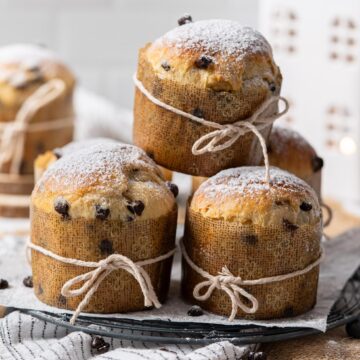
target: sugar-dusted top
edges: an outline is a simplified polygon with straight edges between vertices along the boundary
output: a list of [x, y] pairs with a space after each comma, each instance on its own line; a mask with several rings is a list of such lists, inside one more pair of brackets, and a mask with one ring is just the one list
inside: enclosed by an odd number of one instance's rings
[[57, 62], [62, 62], [59, 58], [55, 53], [48, 49], [38, 45], [32, 44], [13, 44], [6, 46], [0, 47], [0, 63], [4, 64], [9, 63], [17, 63], [21, 62], [24, 66], [28, 65], [31, 67], [37, 65], [42, 61], [47, 60], [51, 60]]
[[281, 74], [273, 60], [271, 47], [265, 38], [257, 31], [249, 27], [243, 26], [234, 21], [216, 19], [199, 21], [184, 24], [168, 32], [141, 50], [139, 59], [140, 67], [150, 64], [152, 69], [163, 79], [167, 79], [183, 84], [190, 84], [199, 88], [208, 88], [218, 91], [241, 91], [242, 96], [253, 98], [271, 95], [269, 88], [275, 89], [278, 94], [281, 84]]
[[[54, 201], [60, 197], [65, 199], [70, 205], [70, 213], [72, 217], [91, 217], [95, 205], [105, 203], [115, 218], [126, 218], [129, 214], [128, 206], [135, 202], [141, 201], [145, 208], [142, 218], [154, 216], [168, 211], [173, 207], [175, 202], [174, 197], [166, 185], [156, 164], [140, 149], [131, 145], [107, 141], [102, 141], [86, 148], [76, 151], [61, 158], [50, 166], [37, 183], [32, 195], [33, 204], [47, 211], [54, 211]], [[150, 214], [153, 209], [154, 213]]]
[[[270, 168], [270, 186], [265, 180], [265, 167], [242, 167], [222, 171], [213, 177], [204, 182], [195, 193], [191, 202], [191, 209], [199, 212], [208, 217], [248, 223], [265, 224], [280, 224], [285, 218], [297, 224], [308, 223], [320, 218], [320, 209], [316, 194], [312, 188], [302, 180], [287, 172], [274, 167]], [[302, 212], [301, 207], [307, 208], [302, 203], [311, 204], [311, 210]]]
[[109, 143], [115, 143], [120, 144], [116, 140], [108, 138], [98, 137], [100, 138], [92, 138], [86, 139], [79, 141], [75, 141], [71, 142], [60, 148], [58, 148], [54, 149], [55, 154], [59, 157], [61, 157], [65, 155], [68, 155], [81, 150], [89, 148], [95, 145], [99, 145], [101, 148], [101, 145]]
[[253, 53], [264, 53], [271, 54], [271, 47], [265, 38], [257, 31], [249, 27], [241, 25], [237, 22], [229, 20], [213, 19], [193, 22], [182, 25], [170, 31], [154, 42], [154, 46], [172, 46], [180, 50], [197, 51], [201, 49], [208, 55], [213, 55], [220, 54], [224, 57], [240, 58], [246, 54]]

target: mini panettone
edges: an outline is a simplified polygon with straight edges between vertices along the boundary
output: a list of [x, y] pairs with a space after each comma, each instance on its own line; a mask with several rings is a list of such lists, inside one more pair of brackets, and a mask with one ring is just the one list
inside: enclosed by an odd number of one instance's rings
[[[298, 133], [293, 130], [283, 128], [278, 126], [274, 126], [269, 137], [269, 143], [267, 148], [270, 165], [274, 166], [287, 171], [295, 175], [309, 184], [316, 192], [320, 200], [321, 197], [321, 170], [324, 163], [322, 158], [318, 156], [314, 149], [307, 140]], [[194, 193], [197, 189], [207, 178], [203, 177], [192, 177], [192, 190]]]
[[104, 143], [116, 143], [116, 141], [109, 138], [91, 138], [84, 140], [71, 142], [60, 148], [56, 148], [52, 150], [47, 151], [37, 157], [34, 163], [34, 167], [35, 183], [37, 182], [49, 166], [62, 157], [73, 153], [90, 147], [94, 145], [100, 145]]
[[310, 310], [316, 303], [319, 264], [322, 258], [320, 244], [322, 233], [322, 222], [320, 206], [314, 190], [302, 180], [289, 173], [274, 167], [270, 167], [270, 186], [265, 180], [265, 171], [263, 167], [244, 167], [225, 170], [204, 182], [194, 194], [188, 205], [183, 246], [183, 270], [182, 289], [185, 299], [217, 314], [252, 319], [269, 319], [295, 316]]
[[319, 157], [314, 149], [307, 140], [294, 130], [286, 129], [278, 126], [274, 126], [269, 139], [268, 150], [269, 161], [271, 165], [275, 166], [294, 174], [308, 183], [316, 192], [320, 200], [321, 197], [321, 170], [324, 164], [323, 159]]
[[[33, 187], [33, 163], [37, 155], [49, 149], [62, 146], [73, 139], [73, 121], [74, 113], [72, 99], [75, 82], [74, 76], [71, 72], [54, 53], [39, 46], [23, 44], [0, 47], [0, 215], [16, 216], [15, 199], [11, 203], [14, 207], [13, 211], [4, 205], [9, 197], [18, 196], [19, 206], [19, 216], [24, 216], [28, 211], [28, 199]], [[19, 203], [26, 201], [26, 206]]]
[[[225, 20], [206, 20], [208, 21], [186, 22], [140, 50], [137, 74], [135, 80], [136, 88], [134, 112], [134, 142], [148, 153], [159, 164], [169, 169], [197, 176], [210, 176], [225, 168], [244, 165], [259, 165], [262, 161], [262, 154], [260, 144], [255, 134], [249, 130], [240, 136], [233, 124], [250, 118], [266, 103], [260, 115], [264, 117], [278, 116], [278, 97], [281, 86], [281, 74], [273, 59], [270, 45], [260, 33], [248, 27], [243, 27], [236, 22]], [[267, 140], [273, 120], [263, 123], [258, 129], [262, 137]], [[196, 146], [198, 154], [194, 155], [193, 145], [201, 139]], [[198, 123], [205, 119], [213, 125]]]
[[141, 150], [131, 145], [103, 142], [64, 156], [50, 166], [36, 184], [31, 200], [31, 238], [33, 281], [35, 294], [43, 303], [62, 308], [76, 310], [74, 320], [80, 311], [103, 313], [125, 312], [143, 309], [148, 306], [158, 307], [165, 299], [169, 287], [172, 258], [174, 252], [177, 215], [177, 208], [175, 197], [155, 163]]

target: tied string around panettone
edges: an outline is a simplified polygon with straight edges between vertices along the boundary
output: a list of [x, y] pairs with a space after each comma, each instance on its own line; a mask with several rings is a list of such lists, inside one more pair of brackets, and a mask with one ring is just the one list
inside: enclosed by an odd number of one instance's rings
[[[325, 256], [324, 250], [322, 247], [319, 258], [303, 269], [286, 274], [268, 277], [252, 280], [244, 280], [239, 276], [234, 276], [225, 265], [217, 275], [212, 275], [195, 264], [188, 255], [182, 240], [181, 239], [180, 244], [181, 254], [190, 268], [203, 277], [205, 280], [197, 284], [193, 290], [193, 295], [196, 300], [201, 301], [205, 301], [210, 298], [214, 290], [224, 291], [230, 298], [232, 310], [228, 321], [233, 321], [237, 314], [239, 308], [246, 314], [253, 314], [257, 312], [259, 305], [258, 300], [248, 291], [244, 289], [244, 287], [257, 285], [262, 285], [286, 280], [295, 277], [306, 274], [321, 263]], [[244, 299], [251, 303], [250, 307], [245, 304], [243, 300]], [[207, 289], [202, 295], [201, 291], [205, 289]]]
[[[151, 94], [145, 87], [135, 74], [133, 78], [136, 87], [153, 103], [167, 110], [196, 122], [202, 125], [216, 129], [200, 137], [192, 146], [192, 153], [195, 155], [201, 155], [210, 152], [210, 153], [220, 151], [230, 147], [242, 136], [250, 132], [254, 133], [259, 140], [263, 152], [265, 169], [265, 181], [270, 184], [270, 168], [268, 159], [266, 142], [260, 131], [272, 124], [277, 119], [284, 115], [288, 111], [289, 107], [288, 101], [284, 97], [278, 96], [273, 96], [264, 101], [256, 111], [249, 118], [229, 124], [221, 124], [207, 120], [181, 110], [163, 102]], [[276, 114], [270, 115], [264, 115], [273, 105], [279, 103], [277, 102], [282, 101], [284, 105], [284, 109]]]
[[21, 166], [25, 144], [26, 137], [26, 133], [56, 129], [68, 126], [72, 126], [73, 122], [72, 117], [59, 119], [50, 121], [46, 121], [32, 124], [30, 123], [36, 113], [41, 109], [59, 98], [64, 94], [66, 87], [64, 81], [60, 79], [52, 79], [41, 86], [32, 94], [25, 101], [18, 112], [14, 121], [7, 123], [0, 123], [0, 170], [4, 164], [10, 161], [10, 174], [19, 174]]
[[[119, 254], [113, 254], [104, 259], [97, 262], [84, 261], [76, 259], [64, 257], [42, 247], [29, 242], [27, 247], [60, 262], [72, 265], [84, 267], [93, 268], [93, 270], [70, 279], [62, 286], [61, 293], [66, 298], [79, 296], [85, 294], [85, 295], [70, 319], [70, 323], [74, 324], [77, 318], [89, 302], [100, 285], [113, 271], [120, 270], [124, 270], [134, 277], [134, 278], [139, 285], [144, 297], [144, 306], [149, 307], [153, 306], [160, 309], [161, 305], [154, 290], [149, 274], [142, 267], [160, 262], [173, 256], [176, 250], [176, 248], [166, 253], [155, 258], [134, 262], [126, 256]], [[81, 284], [83, 284], [79, 287], [75, 287]]]

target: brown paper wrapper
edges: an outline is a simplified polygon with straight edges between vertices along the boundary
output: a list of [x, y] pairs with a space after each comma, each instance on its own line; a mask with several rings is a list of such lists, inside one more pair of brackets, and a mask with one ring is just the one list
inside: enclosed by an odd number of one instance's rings
[[[263, 158], [260, 143], [254, 134], [250, 132], [241, 137], [235, 144], [225, 150], [196, 156], [192, 154], [192, 147], [196, 140], [215, 129], [205, 126], [164, 109], [150, 101], [140, 90], [136, 89], [134, 111], [134, 143], [145, 150], [157, 163], [171, 170], [197, 176], [211, 176], [224, 169], [234, 167], [248, 165], [261, 165]], [[163, 102], [188, 113], [193, 113], [195, 109], [200, 109], [207, 120], [223, 124], [229, 123], [248, 118], [266, 99], [269, 95], [268, 88], [248, 90], [246, 96], [241, 92], [218, 92], [208, 89], [202, 89], [189, 85], [183, 85], [167, 79], [162, 79], [157, 76], [145, 58], [144, 50], [140, 50], [137, 77], [151, 94]], [[260, 132], [267, 141], [271, 130], [271, 124]], [[265, 115], [271, 115], [277, 112], [278, 108], [274, 103]]]
[[[159, 218], [125, 223], [119, 220], [79, 219], [64, 220], [57, 214], [46, 213], [32, 206], [31, 211], [31, 239], [33, 243], [64, 257], [77, 259], [85, 261], [99, 261], [107, 257], [112, 253], [120, 253], [135, 262], [142, 260], [154, 258], [167, 253], [175, 247], [175, 239], [177, 211], [176, 207], [168, 214]], [[66, 298], [61, 295], [61, 288], [67, 280], [94, 269], [66, 264], [32, 250], [32, 264], [34, 291], [39, 300], [49, 305], [70, 310], [76, 309], [84, 295], [72, 298]], [[85, 312], [102, 313], [112, 313], [144, 310], [144, 297], [136, 280], [126, 270], [116, 270], [111, 273], [101, 284], [84, 310]], [[144, 266], [150, 277], [154, 288], [160, 302], [164, 302], [169, 288], [172, 261], [172, 257], [157, 263]]]
[[[321, 223], [319, 222], [316, 226], [304, 225], [294, 231], [290, 231], [282, 227], [264, 227], [256, 225], [241, 226], [236, 223], [206, 218], [188, 208], [185, 228], [184, 243], [187, 253], [195, 264], [212, 275], [217, 275], [225, 264], [234, 276], [239, 276], [244, 280], [253, 280], [282, 274], [286, 274], [303, 269], [318, 259], [320, 255]], [[247, 314], [238, 309], [237, 317], [249, 319], [271, 319], [296, 316], [309, 310], [315, 305], [316, 301], [319, 267], [317, 266], [306, 274], [281, 281], [263, 285], [245, 286], [243, 288], [257, 298], [259, 302], [259, 310], [254, 314]], [[193, 298], [193, 288], [205, 279], [196, 272], [183, 260], [182, 292], [185, 299], [200, 306], [206, 310], [221, 315], [229, 316], [231, 312], [231, 301], [225, 292], [215, 289], [210, 298], [205, 301], [198, 301]], [[242, 298], [245, 304], [249, 304]]]
[[[19, 175], [9, 174], [11, 161], [4, 163], [0, 170], [0, 197], [3, 195], [21, 195], [19, 199], [24, 195], [30, 195], [34, 185], [34, 180], [33, 176], [34, 172], [33, 164], [37, 156], [45, 151], [64, 146], [73, 140], [74, 126], [71, 121], [62, 127], [55, 129], [51, 129], [36, 131], [29, 130], [25, 134], [25, 141], [22, 160]], [[30, 124], [53, 121], [61, 119], [73, 119], [74, 115], [72, 99], [72, 94], [64, 94], [46, 106], [38, 110], [31, 120]], [[16, 202], [10, 206], [1, 202], [0, 207], [0, 216], [13, 217], [29, 217], [29, 209], [28, 205], [17, 205]], [[5, 113], [0, 111], [0, 120], [5, 124], [10, 124], [9, 119], [15, 119], [17, 113]]]
[[[74, 127], [73, 125], [64, 124], [64, 127], [56, 129], [37, 131], [27, 131], [25, 135], [25, 144], [23, 154], [23, 159], [20, 170], [20, 174], [34, 174], [33, 164], [38, 155], [48, 150], [51, 150], [57, 147], [61, 147], [72, 141], [73, 137]], [[37, 112], [31, 120], [30, 124], [53, 121], [61, 119], [74, 118], [74, 113], [72, 100], [72, 96], [68, 95], [63, 95], [58, 98]], [[0, 170], [3, 173], [8, 173], [10, 168], [10, 162], [4, 164]], [[13, 114], [13, 120], [17, 114]], [[9, 120], [5, 123], [8, 124]]]

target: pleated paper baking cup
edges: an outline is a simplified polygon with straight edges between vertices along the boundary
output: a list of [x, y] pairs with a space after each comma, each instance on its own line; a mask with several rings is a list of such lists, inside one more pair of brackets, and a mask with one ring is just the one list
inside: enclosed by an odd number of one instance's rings
[[[192, 152], [192, 146], [200, 137], [214, 130], [163, 108], [150, 101], [140, 90], [136, 88], [134, 112], [134, 143], [145, 150], [158, 164], [175, 171], [197, 176], [211, 176], [223, 169], [246, 165], [258, 165], [262, 163], [263, 157], [260, 143], [254, 134], [249, 132], [242, 136], [230, 147], [224, 150], [194, 156]], [[201, 89], [187, 84], [183, 85], [167, 79], [162, 79], [155, 74], [151, 66], [145, 58], [145, 49], [140, 51], [137, 77], [154, 97], [171, 106], [191, 114], [199, 114], [207, 120], [223, 124], [232, 123], [236, 121], [250, 117], [269, 95], [269, 89], [246, 89], [246, 94], [239, 92], [217, 92], [210, 89]], [[278, 112], [278, 105], [273, 103], [263, 115], [269, 116]], [[267, 141], [272, 125], [270, 124], [259, 132]]]
[[[31, 242], [63, 257], [96, 262], [106, 258], [113, 253], [124, 255], [134, 262], [158, 257], [174, 249], [177, 214], [176, 207], [167, 215], [158, 218], [141, 221], [125, 222], [118, 220], [85, 219], [81, 218], [71, 219], [63, 219], [57, 214], [47, 213], [33, 206], [31, 206]], [[49, 305], [70, 310], [75, 310], [83, 298], [83, 295], [70, 298], [66, 298], [61, 295], [61, 289], [65, 282], [81, 274], [88, 272], [89, 268], [66, 264], [32, 250], [32, 264], [34, 291], [39, 300]], [[125, 270], [116, 270], [104, 279], [86, 307], [83, 311], [94, 313], [111, 313], [135, 311], [144, 309], [144, 296], [137, 281]], [[152, 284], [160, 302], [164, 302], [169, 288], [172, 257], [153, 264], [144, 266], [151, 279]]]
[[[184, 246], [192, 262], [212, 275], [217, 275], [225, 265], [234, 276], [239, 276], [243, 280], [252, 280], [291, 273], [305, 268], [320, 257], [321, 222], [315, 225], [303, 225], [295, 230], [290, 230], [284, 226], [263, 227], [258, 225], [241, 225], [235, 222], [210, 219], [188, 208], [187, 213], [184, 240]], [[319, 270], [319, 265], [305, 274], [285, 280], [262, 285], [241, 286], [258, 300], [259, 307], [255, 314], [248, 314], [239, 309], [236, 317], [250, 319], [271, 319], [296, 316], [309, 310], [315, 305], [316, 300]], [[197, 301], [193, 295], [193, 288], [205, 279], [196, 272], [183, 260], [182, 292], [185, 299], [191, 303], [197, 304], [207, 311], [220, 315], [229, 316], [231, 312], [231, 300], [225, 292], [215, 289], [210, 298], [204, 301]], [[250, 305], [246, 299], [240, 298], [245, 304]]]

